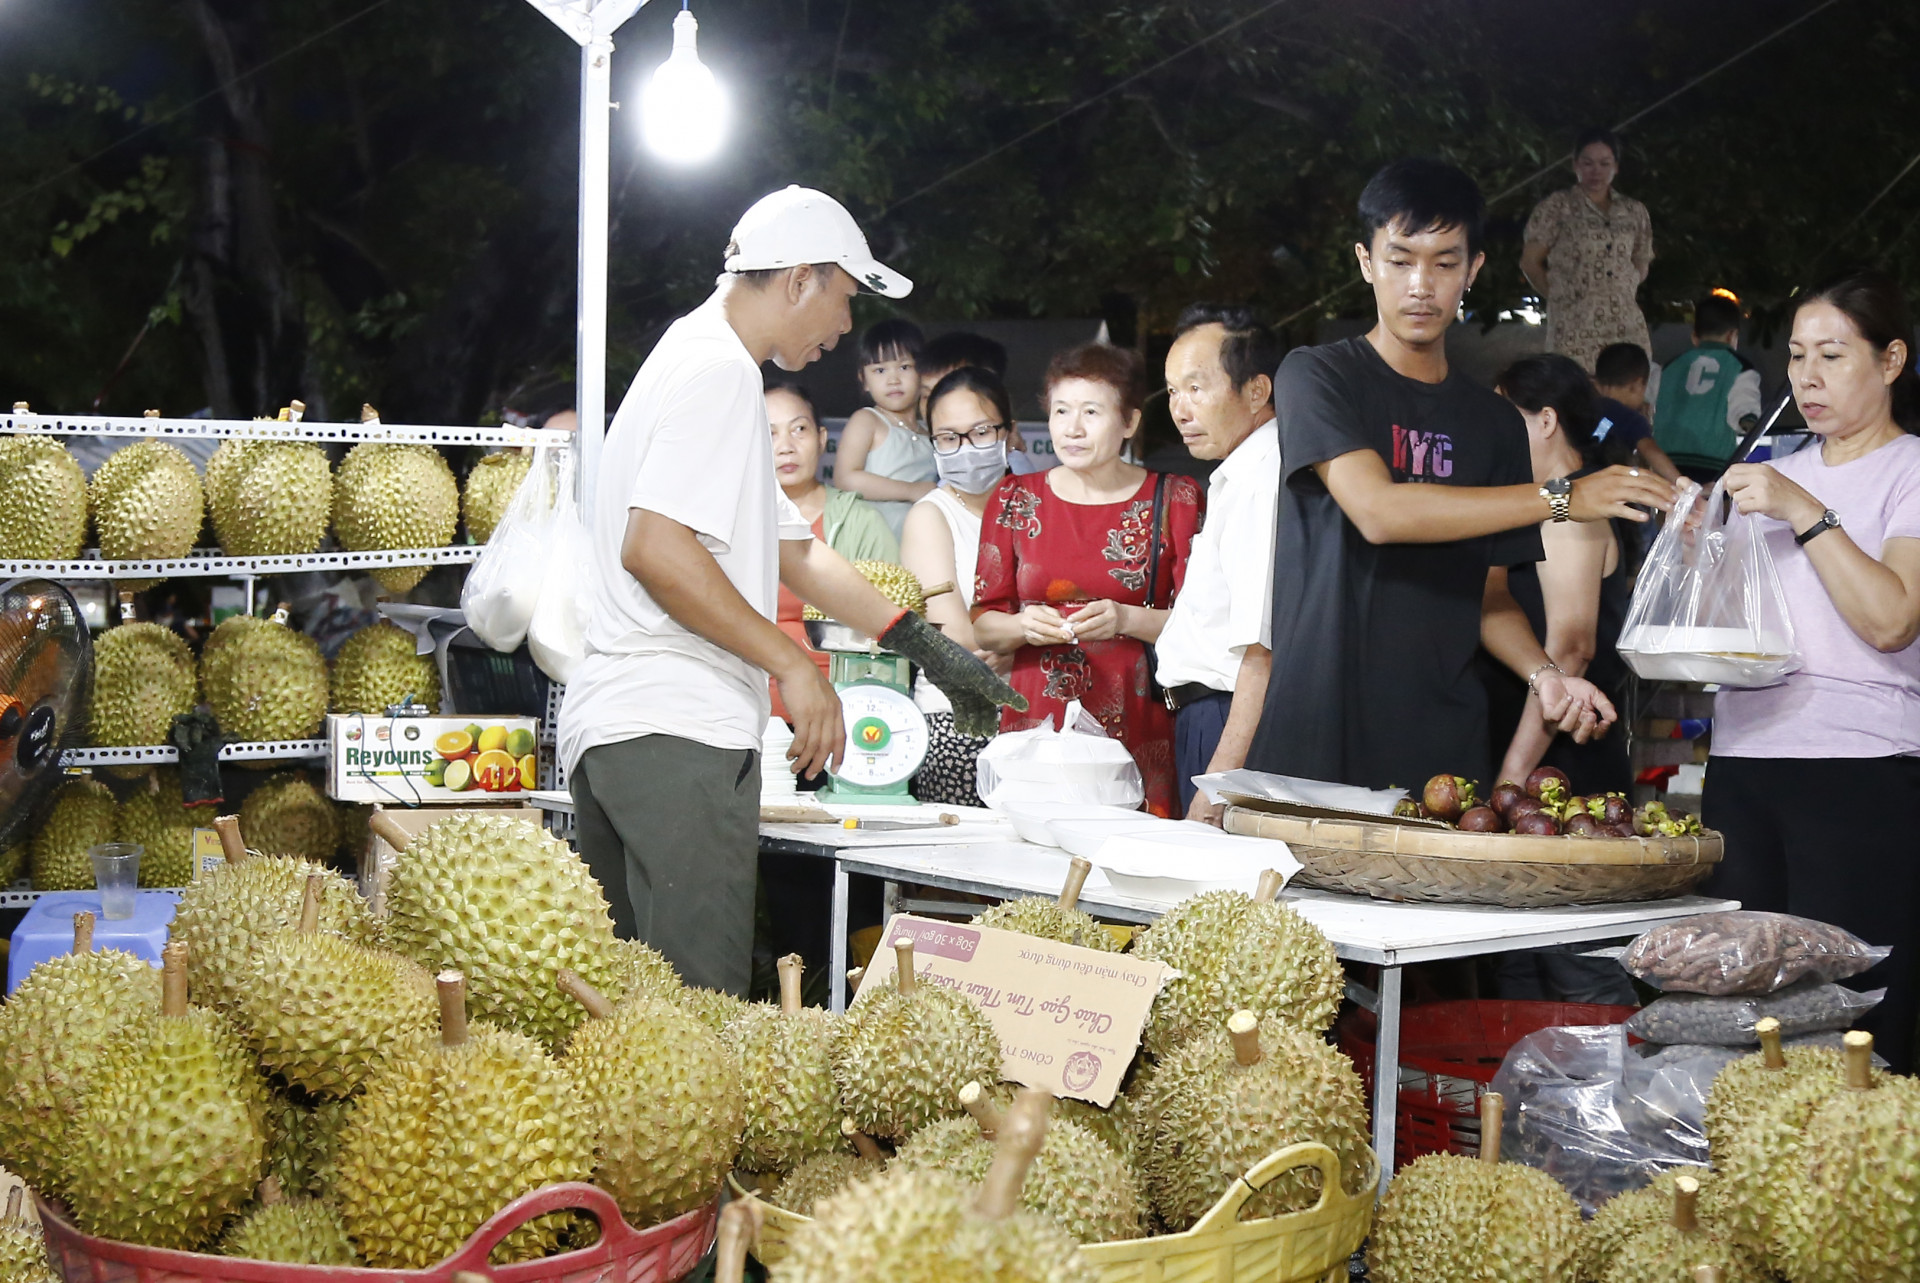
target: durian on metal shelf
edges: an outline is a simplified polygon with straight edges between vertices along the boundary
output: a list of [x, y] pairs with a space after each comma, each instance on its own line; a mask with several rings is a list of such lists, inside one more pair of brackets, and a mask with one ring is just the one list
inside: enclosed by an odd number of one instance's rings
[[[67, 750], [62, 753], [61, 764], [65, 767], [171, 764], [179, 761], [178, 749], [170, 746], [143, 746], [139, 747], [99, 747]], [[266, 741], [228, 744], [219, 750], [219, 761], [247, 761], [309, 759], [324, 759], [329, 743], [323, 739], [308, 740]]]

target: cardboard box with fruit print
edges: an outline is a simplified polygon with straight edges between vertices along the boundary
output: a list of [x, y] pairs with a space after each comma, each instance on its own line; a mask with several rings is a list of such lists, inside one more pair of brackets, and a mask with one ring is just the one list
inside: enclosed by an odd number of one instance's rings
[[391, 806], [520, 800], [536, 787], [537, 719], [505, 717], [458, 718], [398, 717], [370, 714], [335, 714], [328, 716], [328, 792], [339, 801], [382, 803]]

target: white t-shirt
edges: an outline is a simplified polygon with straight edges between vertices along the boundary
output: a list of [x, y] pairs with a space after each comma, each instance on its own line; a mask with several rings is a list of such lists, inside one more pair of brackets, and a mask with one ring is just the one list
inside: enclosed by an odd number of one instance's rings
[[1222, 461], [1210, 478], [1204, 523], [1192, 543], [1185, 579], [1155, 648], [1158, 682], [1168, 688], [1196, 682], [1221, 692], [1233, 692], [1243, 652], [1251, 645], [1271, 646], [1273, 562], [1281, 456], [1277, 422], [1271, 420], [1257, 428]]
[[586, 655], [567, 691], [560, 718], [557, 751], [570, 772], [588, 748], [653, 734], [673, 735], [720, 749], [757, 749], [770, 712], [767, 673], [675, 622], [622, 565], [621, 552], [631, 509], [646, 509], [691, 528], [747, 603], [770, 620], [777, 617], [779, 541], [812, 539], [811, 527], [776, 485], [760, 369], [727, 321], [717, 294], [668, 329], [636, 375], [613, 421], [602, 452], [591, 528]]
[[[954, 591], [964, 608], [971, 606], [975, 581], [975, 571], [982, 528], [982, 517], [973, 513], [952, 493], [940, 486], [915, 502], [914, 506], [927, 505], [939, 513], [948, 523], [955, 551]], [[916, 705], [925, 713], [952, 712], [950, 699], [921, 673], [916, 676], [913, 695]]]

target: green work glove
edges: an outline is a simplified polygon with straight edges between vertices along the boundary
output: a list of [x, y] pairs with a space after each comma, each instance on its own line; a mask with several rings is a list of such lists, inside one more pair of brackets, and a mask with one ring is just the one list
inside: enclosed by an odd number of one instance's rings
[[920, 667], [930, 682], [947, 696], [953, 707], [955, 729], [959, 734], [991, 738], [998, 730], [1000, 705], [1025, 712], [1029, 702], [969, 651], [912, 611], [904, 611], [877, 639], [884, 649], [906, 657]]

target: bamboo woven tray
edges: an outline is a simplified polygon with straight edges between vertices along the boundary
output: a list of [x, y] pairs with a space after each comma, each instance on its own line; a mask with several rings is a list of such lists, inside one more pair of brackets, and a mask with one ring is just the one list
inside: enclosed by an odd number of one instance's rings
[[1473, 833], [1421, 824], [1398, 824], [1379, 820], [1299, 816], [1230, 805], [1223, 816], [1226, 832], [1284, 841], [1302, 866], [1289, 885], [1365, 895], [1382, 900], [1481, 904], [1526, 908], [1654, 900], [1686, 894], [1707, 877], [1723, 855], [1722, 837], [1717, 831], [1689, 837], [1592, 838]]
[[[1379, 1180], [1378, 1160], [1370, 1151], [1358, 1194], [1348, 1195], [1341, 1186], [1339, 1157], [1317, 1141], [1288, 1146], [1260, 1162], [1232, 1186], [1192, 1229], [1181, 1233], [1082, 1246], [1081, 1251], [1105, 1283], [1345, 1283], [1349, 1260], [1370, 1232]], [[1316, 1206], [1303, 1211], [1243, 1221], [1238, 1216], [1244, 1203], [1278, 1175], [1302, 1166], [1317, 1166], [1322, 1174], [1322, 1198]], [[775, 1267], [786, 1255], [788, 1237], [809, 1218], [763, 1202], [766, 1217], [753, 1253], [765, 1264]], [[734, 1196], [751, 1196], [737, 1181], [729, 1178]]]

